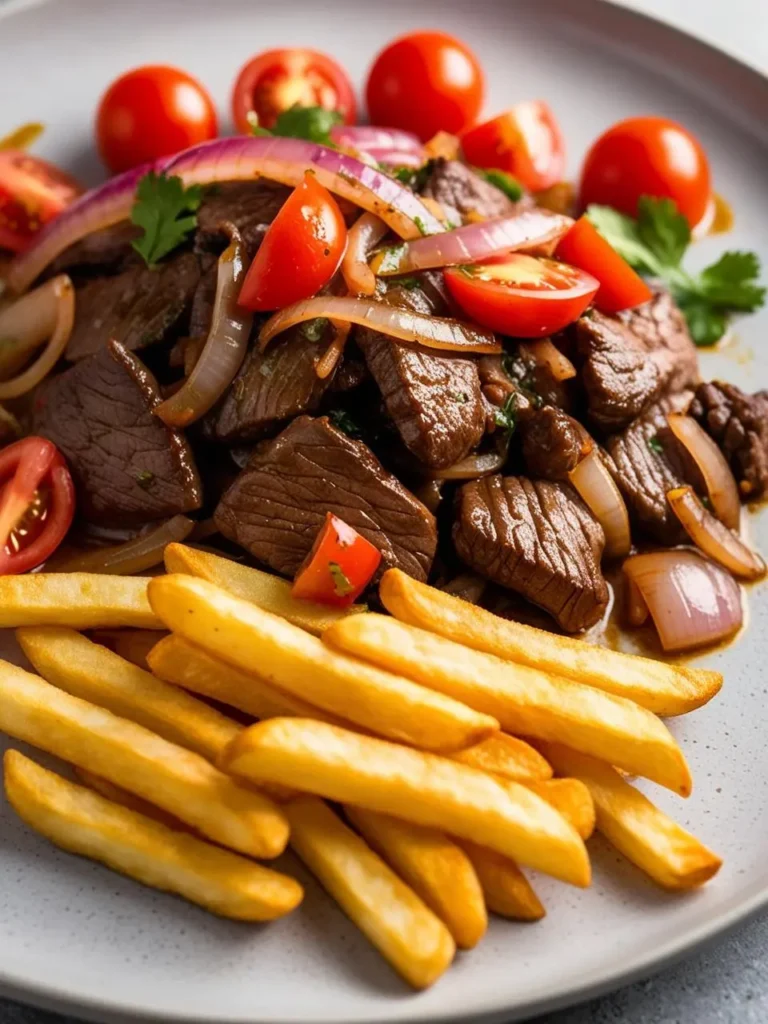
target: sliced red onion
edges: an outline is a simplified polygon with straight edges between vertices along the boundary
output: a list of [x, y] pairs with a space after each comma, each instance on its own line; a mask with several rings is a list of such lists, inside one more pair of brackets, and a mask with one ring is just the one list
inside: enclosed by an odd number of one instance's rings
[[53, 334], [58, 317], [59, 303], [57, 296], [57, 285], [51, 280], [29, 294], [9, 301], [0, 308], [0, 379], [7, 378], [27, 363], [32, 353]]
[[502, 469], [507, 459], [507, 453], [494, 451], [481, 454], [472, 454], [444, 469], [430, 471], [430, 477], [439, 480], [472, 480], [498, 472]]
[[739, 586], [731, 575], [713, 562], [688, 549], [673, 549], [630, 557], [623, 565], [623, 570], [636, 586], [648, 608], [665, 651], [676, 652], [718, 642], [732, 636], [742, 627], [743, 613]]
[[341, 265], [341, 272], [350, 294], [373, 295], [376, 289], [376, 277], [368, 265], [368, 260], [370, 252], [386, 234], [389, 229], [385, 222], [372, 213], [367, 212], [362, 214], [349, 230], [347, 247]]
[[615, 482], [597, 450], [593, 448], [567, 476], [604, 530], [606, 541], [604, 553], [606, 558], [624, 557], [629, 553], [631, 546], [630, 526], [627, 508]]
[[649, 611], [641, 592], [631, 578], [628, 575], [625, 580], [626, 586], [626, 616], [627, 624], [631, 627], [638, 627], [643, 625], [647, 620], [649, 616]]
[[702, 475], [709, 499], [716, 516], [727, 527], [732, 530], [739, 530], [741, 509], [738, 488], [732, 472], [724, 455], [713, 439], [706, 432], [694, 418], [681, 414], [672, 414], [667, 417], [670, 428], [677, 439], [686, 448]]
[[411, 133], [396, 129], [365, 125], [336, 125], [331, 130], [330, 135], [333, 142], [338, 146], [342, 147], [346, 146], [364, 151], [379, 150], [390, 150], [402, 152], [411, 152], [422, 155], [423, 163], [423, 145], [417, 136]]
[[705, 508], [691, 487], [680, 487], [667, 492], [667, 499], [672, 509], [694, 544], [704, 553], [736, 576], [750, 580], [761, 578], [766, 572], [766, 565], [762, 558], [754, 552], [731, 530]]
[[370, 149], [364, 151], [369, 157], [379, 165], [394, 168], [406, 168], [416, 170], [422, 166], [424, 162], [424, 157], [418, 154], [396, 150], [386, 150]]
[[195, 527], [195, 523], [186, 516], [177, 515], [148, 532], [122, 544], [71, 554], [46, 565], [46, 572], [83, 572], [116, 575], [137, 575], [162, 563], [166, 546], [171, 543], [180, 543], [187, 539]]
[[313, 298], [302, 300], [274, 314], [262, 327], [259, 342], [262, 351], [277, 334], [299, 323], [320, 317], [342, 320], [365, 326], [405, 342], [416, 343], [432, 349], [479, 354], [499, 354], [503, 350], [493, 333], [457, 320], [427, 315], [392, 306], [383, 302], [352, 297], [318, 296]]
[[72, 332], [75, 313], [75, 295], [72, 283], [68, 276], [60, 275], [21, 299], [0, 314], [0, 337], [10, 337], [4, 334], [4, 320], [13, 320], [15, 308], [22, 304], [28, 305], [38, 299], [44, 312], [38, 323], [30, 322], [30, 331], [26, 338], [16, 336], [20, 347], [27, 354], [35, 348], [29, 343], [40, 336], [35, 332], [48, 317], [48, 304], [53, 301], [55, 320], [50, 332], [48, 343], [35, 361], [15, 377], [0, 382], [0, 401], [16, 398], [26, 394], [36, 387], [53, 369], [65, 350]]
[[320, 380], [325, 379], [331, 375], [343, 353], [351, 330], [351, 323], [344, 321], [331, 321], [334, 332], [334, 337], [323, 354], [317, 361], [315, 365], [315, 373]]

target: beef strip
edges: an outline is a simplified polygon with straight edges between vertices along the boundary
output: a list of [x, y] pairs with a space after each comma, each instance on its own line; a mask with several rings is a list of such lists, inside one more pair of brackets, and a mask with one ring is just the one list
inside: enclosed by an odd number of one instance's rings
[[461, 214], [463, 218], [473, 215], [488, 219], [506, 216], [531, 207], [534, 203], [528, 195], [514, 204], [506, 194], [461, 162], [439, 158], [434, 163], [432, 170], [422, 190], [422, 194]]
[[290, 188], [267, 179], [260, 179], [249, 182], [224, 182], [207, 189], [198, 214], [198, 228], [196, 238], [197, 249], [219, 252], [225, 248], [230, 240], [222, 228], [223, 223], [230, 222], [236, 226], [251, 256], [255, 253], [268, 227], [291, 192]]
[[437, 540], [435, 517], [393, 476], [385, 470], [365, 444], [352, 439], [331, 425], [328, 419], [303, 416], [293, 421], [276, 439], [261, 444], [220, 503], [214, 519], [222, 534], [248, 550], [254, 557], [285, 576], [293, 576], [311, 548], [328, 511], [337, 514], [382, 552], [382, 569], [396, 566], [417, 579], [426, 580], [435, 553]]
[[762, 497], [768, 490], [768, 392], [759, 392], [752, 395], [746, 394], [734, 385], [724, 382], [701, 383], [696, 391], [690, 412], [718, 444], [729, 463], [744, 497], [750, 499]]
[[674, 392], [686, 389], [697, 382], [699, 378], [698, 354], [683, 314], [667, 290], [656, 289], [652, 300], [638, 307], [617, 314], [617, 319], [632, 331], [633, 335], [640, 341], [658, 368], [665, 392]]
[[142, 259], [130, 244], [142, 235], [142, 229], [128, 221], [123, 221], [109, 227], [93, 232], [66, 248], [46, 269], [46, 277], [62, 273], [68, 273], [76, 278], [80, 275], [95, 271], [100, 275], [117, 272], [130, 263], [138, 262]]
[[527, 472], [533, 477], [554, 480], [566, 479], [567, 475], [590, 450], [592, 443], [588, 433], [579, 422], [553, 406], [545, 406], [535, 412], [521, 424], [522, 450]]
[[608, 605], [609, 591], [599, 567], [605, 540], [603, 530], [571, 485], [497, 474], [465, 484], [458, 493], [456, 521], [453, 530], [454, 545], [462, 560], [476, 572], [514, 591], [550, 613], [565, 631], [577, 632], [597, 623]]
[[509, 377], [505, 369], [505, 355], [486, 355], [480, 357], [477, 362], [482, 392], [490, 408], [488, 410], [487, 428], [492, 432], [495, 410], [504, 407], [514, 395], [513, 402], [515, 421], [519, 426], [533, 415], [537, 402], [536, 396], [527, 391]]
[[168, 428], [151, 412], [160, 401], [156, 382], [137, 357], [114, 342], [43, 385], [35, 400], [33, 431], [55, 442], [66, 458], [76, 486], [79, 512], [89, 521], [110, 526], [131, 526], [198, 509], [202, 503], [201, 485], [194, 458], [182, 433]]

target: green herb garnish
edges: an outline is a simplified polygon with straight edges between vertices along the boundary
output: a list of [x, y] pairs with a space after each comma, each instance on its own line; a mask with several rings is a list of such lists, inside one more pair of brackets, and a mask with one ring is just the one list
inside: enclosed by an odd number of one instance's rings
[[362, 432], [352, 417], [345, 410], [339, 409], [335, 409], [328, 412], [328, 418], [335, 427], [351, 438], [356, 439], [362, 437]]
[[649, 437], [647, 444], [648, 448], [655, 454], [663, 454], [665, 449], [662, 443], [658, 436]]
[[504, 431], [509, 439], [516, 429], [516, 394], [512, 393], [506, 399], [504, 403], [500, 408], [496, 408], [493, 415], [494, 423]]
[[418, 278], [411, 276], [393, 278], [392, 284], [404, 288], [409, 291], [417, 289], [421, 287], [421, 283]]
[[328, 568], [334, 583], [334, 592], [337, 597], [345, 597], [354, 591], [355, 588], [340, 566], [337, 562], [328, 562]]
[[455, 392], [453, 395], [454, 400], [459, 404], [466, 404], [469, 400], [469, 395], [465, 392]]
[[255, 112], [250, 112], [248, 118], [252, 134], [258, 136], [272, 136], [297, 138], [333, 147], [334, 145], [330, 134], [333, 127], [344, 122], [343, 116], [336, 111], [317, 106], [303, 106], [296, 104], [279, 114], [271, 131], [260, 126]]
[[424, 221], [420, 216], [413, 216], [413, 222], [419, 231], [422, 236], [426, 236], [430, 234]]
[[131, 222], [144, 230], [143, 236], [132, 243], [133, 248], [142, 256], [149, 267], [153, 267], [166, 255], [187, 239], [197, 226], [197, 212], [202, 200], [202, 188], [198, 185], [185, 187], [181, 178], [151, 171], [140, 179], [136, 192], [136, 198], [131, 213]]
[[504, 171], [499, 169], [487, 169], [473, 168], [474, 171], [505, 194], [511, 201], [515, 202], [521, 199], [524, 195], [524, 191], [519, 181], [511, 175]]
[[148, 470], [137, 470], [134, 475], [137, 483], [142, 489], [148, 489], [155, 477], [154, 473]]
[[301, 324], [300, 330], [303, 336], [310, 342], [317, 342], [323, 338], [329, 325], [329, 318], [321, 317], [306, 321]]

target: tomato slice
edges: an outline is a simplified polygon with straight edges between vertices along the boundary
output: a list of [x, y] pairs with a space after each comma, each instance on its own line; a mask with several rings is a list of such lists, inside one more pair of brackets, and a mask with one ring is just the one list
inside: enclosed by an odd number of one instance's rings
[[587, 272], [599, 281], [600, 287], [593, 301], [596, 307], [606, 313], [614, 313], [624, 309], [635, 307], [652, 299], [653, 293], [647, 284], [612, 246], [600, 234], [586, 216], [582, 216], [563, 237], [558, 244], [555, 255], [560, 260]]
[[320, 107], [340, 113], [347, 124], [354, 124], [356, 116], [356, 106], [353, 86], [345, 71], [336, 61], [322, 53], [310, 49], [293, 48], [268, 50], [254, 57], [241, 68], [234, 86], [231, 99], [232, 114], [237, 130], [243, 134], [251, 134], [250, 114], [255, 111], [260, 126], [269, 129], [273, 127], [279, 115], [293, 106]]
[[291, 593], [294, 597], [339, 607], [345, 607], [353, 603], [370, 582], [381, 561], [381, 552], [341, 519], [329, 512], [309, 554], [297, 573]]
[[0, 154], [0, 248], [20, 252], [26, 249], [40, 229], [83, 192], [76, 180], [51, 164], [18, 150], [2, 150]]
[[550, 107], [544, 101], [524, 101], [491, 120], [469, 129], [460, 136], [466, 161], [478, 167], [501, 169], [513, 175], [527, 188], [533, 191], [549, 188], [563, 178], [565, 167], [565, 142], [558, 123]]
[[524, 338], [540, 338], [561, 330], [579, 317], [589, 304], [599, 287], [599, 282], [592, 276], [577, 268], [546, 258], [537, 258], [521, 254], [513, 254], [484, 263], [448, 269], [444, 272], [447, 285], [454, 299], [469, 317], [479, 324], [501, 334]]
[[239, 297], [239, 304], [253, 311], [268, 311], [284, 307], [315, 294], [330, 281], [338, 268], [345, 251], [347, 240], [347, 229], [337, 202], [309, 171], [281, 208], [268, 230], [249, 269]]

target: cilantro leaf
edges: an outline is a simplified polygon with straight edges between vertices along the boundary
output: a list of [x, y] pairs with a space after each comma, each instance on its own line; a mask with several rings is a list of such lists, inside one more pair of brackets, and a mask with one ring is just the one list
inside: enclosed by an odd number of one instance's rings
[[272, 137], [273, 133], [260, 125], [257, 113], [252, 110], [247, 113], [246, 118], [250, 128], [251, 135], [255, 137]]
[[754, 252], [726, 251], [717, 262], [704, 270], [699, 277], [699, 288], [710, 302], [750, 313], [762, 306], [766, 297], [766, 288], [757, 283], [760, 273], [760, 262]]
[[340, 409], [334, 409], [329, 412], [328, 416], [331, 422], [336, 428], [354, 439], [358, 439], [362, 437], [362, 432], [352, 416], [344, 410]]
[[726, 313], [711, 306], [707, 301], [696, 298], [680, 298], [679, 302], [686, 319], [691, 336], [698, 347], [708, 347], [717, 343], [727, 331], [728, 321]]
[[493, 415], [494, 423], [499, 427], [510, 437], [515, 432], [517, 419], [516, 410], [516, 394], [512, 393], [507, 398], [504, 403], [500, 408], [496, 408]]
[[590, 205], [587, 209], [587, 215], [592, 224], [624, 259], [636, 269], [661, 274], [661, 266], [640, 238], [637, 221], [607, 206]]
[[473, 168], [473, 170], [491, 184], [503, 192], [511, 201], [515, 202], [519, 200], [523, 197], [523, 189], [519, 181], [509, 173], [499, 169], [489, 169]]
[[326, 145], [333, 146], [330, 132], [333, 127], [344, 122], [343, 116], [335, 110], [330, 110], [320, 107], [306, 107], [296, 104], [279, 115], [271, 132], [277, 136], [298, 138]]
[[136, 199], [131, 214], [131, 222], [144, 230], [143, 236], [132, 243], [133, 247], [144, 259], [148, 266], [153, 267], [161, 259], [184, 241], [197, 227], [197, 212], [202, 200], [202, 188], [198, 184], [185, 188], [181, 178], [151, 171], [140, 179], [136, 192]]
[[679, 264], [691, 240], [691, 233], [687, 219], [678, 212], [676, 204], [671, 199], [657, 199], [647, 196], [642, 196], [638, 203], [637, 233], [640, 240], [663, 266], [671, 267]]

